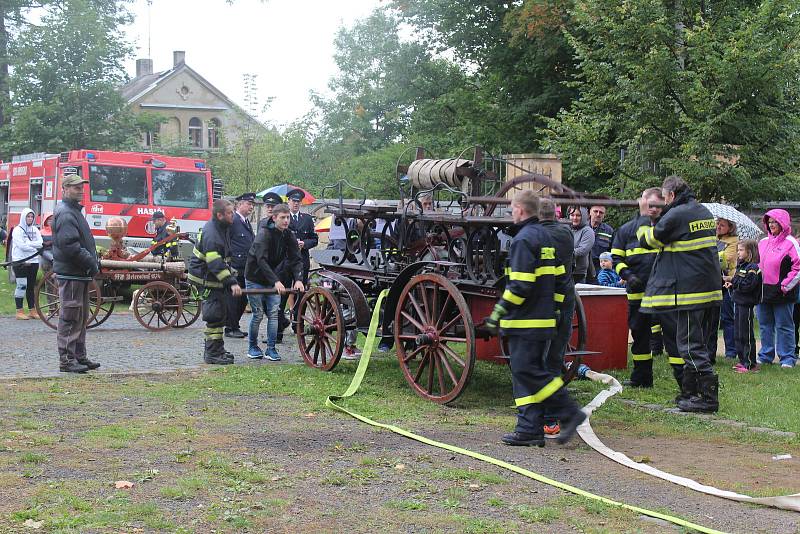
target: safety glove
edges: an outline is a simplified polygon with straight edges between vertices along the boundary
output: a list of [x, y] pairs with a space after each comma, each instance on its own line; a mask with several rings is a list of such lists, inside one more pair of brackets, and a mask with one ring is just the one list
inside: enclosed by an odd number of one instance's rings
[[639, 278], [635, 275], [630, 275], [627, 280], [627, 286], [631, 293], [642, 293], [645, 289], [645, 283]]
[[499, 323], [502, 317], [507, 314], [507, 310], [499, 303], [495, 305], [495, 306], [491, 315], [484, 320], [484, 325], [487, 331], [496, 336], [499, 332]]

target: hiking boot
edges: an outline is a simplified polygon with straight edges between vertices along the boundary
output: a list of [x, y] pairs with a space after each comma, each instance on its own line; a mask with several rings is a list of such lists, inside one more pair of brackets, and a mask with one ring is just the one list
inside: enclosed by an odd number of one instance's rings
[[30, 319], [29, 315], [25, 313], [23, 309], [18, 309], [15, 316], [17, 320], [28, 320]]
[[208, 364], [217, 365], [228, 365], [234, 363], [234, 359], [231, 357], [227, 357], [227, 355], [205, 355], [204, 358], [204, 362]]
[[36, 309], [34, 308], [29, 310], [28, 316], [29, 318], [34, 320], [38, 320], [41, 318]]
[[561, 419], [561, 428], [558, 436], [556, 439], [558, 444], [564, 444], [571, 440], [580, 425], [586, 420], [587, 416], [583, 410], [578, 409], [567, 419]]
[[538, 447], [545, 447], [545, 442], [543, 436], [532, 434], [517, 432], [516, 431], [502, 436], [501, 440], [504, 444], [512, 446], [529, 446], [534, 445]]
[[82, 358], [84, 359], [79, 359], [77, 360], [79, 364], [86, 366], [89, 370], [93, 370], [98, 369], [101, 365], [100, 363], [94, 362], [87, 358]]
[[653, 372], [652, 368], [653, 364], [653, 359], [648, 360], [633, 360], [633, 369], [631, 373], [630, 379], [623, 382], [623, 386], [642, 388], [653, 388]]
[[77, 373], [86, 373], [89, 369], [88, 367], [79, 363], [75, 360], [71, 360], [65, 364], [60, 364], [60, 372]]
[[692, 395], [687, 399], [683, 399], [678, 402], [678, 408], [682, 411], [687, 412], [714, 413], [718, 411], [718, 393], [719, 385], [718, 376], [713, 374], [701, 375], [697, 377], [698, 388], [696, 393]]
[[548, 439], [553, 439], [557, 438], [560, 432], [560, 426], [558, 421], [551, 424], [545, 424], [543, 427], [544, 437]]

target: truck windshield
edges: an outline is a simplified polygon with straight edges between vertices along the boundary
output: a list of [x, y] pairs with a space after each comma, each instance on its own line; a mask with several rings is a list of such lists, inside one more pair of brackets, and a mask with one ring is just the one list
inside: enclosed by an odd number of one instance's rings
[[114, 166], [89, 165], [89, 183], [92, 201], [101, 202], [109, 202], [131, 204], [146, 204], [148, 197], [146, 178], [146, 170], [142, 168], [133, 168]]
[[152, 169], [153, 202], [157, 206], [171, 206], [203, 209], [208, 207], [208, 191], [205, 173]]

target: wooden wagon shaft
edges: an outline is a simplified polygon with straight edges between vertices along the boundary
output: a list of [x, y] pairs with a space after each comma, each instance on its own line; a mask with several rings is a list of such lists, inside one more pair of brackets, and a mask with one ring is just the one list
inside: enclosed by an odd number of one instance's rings
[[186, 265], [183, 261], [177, 262], [152, 262], [130, 261], [116, 260], [100, 259], [100, 266], [111, 269], [127, 269], [150, 270], [165, 270], [169, 272], [182, 273], [186, 270]]
[[[592, 206], [596, 205], [627, 208], [639, 208], [638, 200], [620, 200], [604, 198], [577, 198], [567, 195], [552, 194], [551, 198], [558, 203], [579, 206]], [[512, 199], [506, 198], [481, 196], [479, 197], [467, 197], [467, 203], [472, 204], [497, 205], [509, 205]], [[656, 204], [651, 205], [656, 206]]]
[[[254, 294], [252, 295], [259, 294], [274, 294], [278, 291], [274, 288], [242, 288], [241, 292], [243, 295]], [[288, 290], [287, 288], [286, 294], [295, 294], [300, 292], [296, 290]]]

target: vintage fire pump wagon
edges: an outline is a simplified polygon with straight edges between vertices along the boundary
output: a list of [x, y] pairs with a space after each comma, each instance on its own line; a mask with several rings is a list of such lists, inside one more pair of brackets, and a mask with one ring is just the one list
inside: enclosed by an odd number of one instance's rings
[[[212, 179], [211, 173], [204, 161], [200, 159], [165, 156], [150, 153], [74, 150], [59, 155], [47, 154], [36, 154], [14, 157], [12, 162], [0, 164], [0, 216], [7, 216], [8, 228], [18, 224], [22, 210], [29, 207], [37, 214], [37, 223], [41, 224], [61, 198], [61, 179], [68, 174], [77, 174], [89, 180], [84, 192], [85, 216], [99, 245], [107, 245], [106, 222], [112, 217], [123, 217], [128, 225], [128, 234], [124, 244], [135, 249], [143, 249], [149, 246], [156, 231], [150, 217], [155, 210], [162, 210], [169, 221], [174, 219], [179, 231], [193, 235], [210, 219], [213, 200], [222, 193], [221, 182]], [[192, 245], [187, 242], [181, 244], [182, 254], [186, 258], [185, 248]]]

